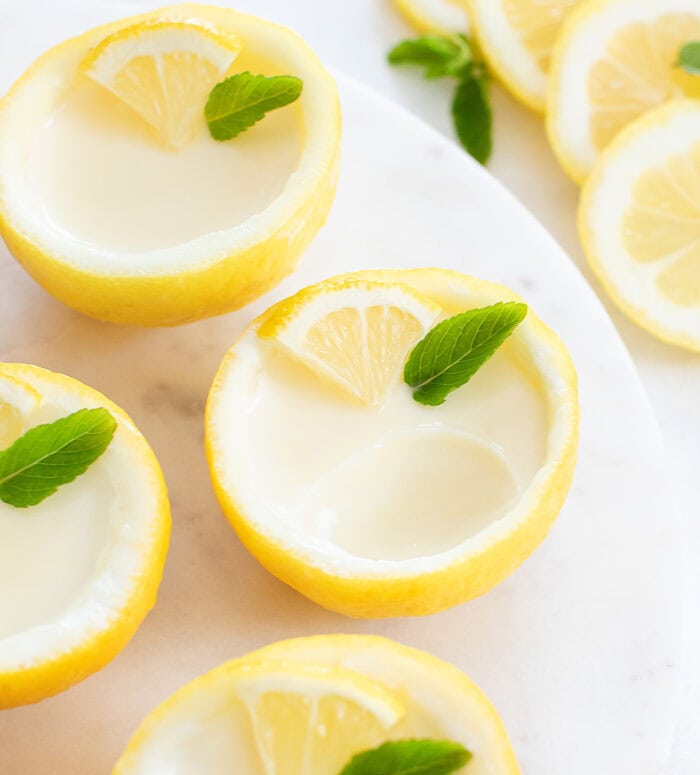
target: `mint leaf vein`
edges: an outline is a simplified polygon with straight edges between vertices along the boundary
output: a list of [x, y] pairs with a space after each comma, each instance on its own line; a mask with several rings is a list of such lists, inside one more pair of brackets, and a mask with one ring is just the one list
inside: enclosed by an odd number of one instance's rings
[[437, 324], [413, 349], [404, 368], [404, 380], [413, 390], [413, 398], [421, 404], [436, 406], [442, 404], [451, 391], [467, 383], [510, 335], [527, 314], [527, 306], [519, 302], [500, 302], [493, 305], [460, 313]]
[[254, 75], [246, 71], [229, 77], [215, 86], [212, 90], [205, 106], [205, 115], [211, 135], [216, 140], [223, 141], [232, 139], [258, 122], [270, 111], [283, 107], [295, 101], [301, 95], [303, 84], [299, 78], [285, 75], [268, 77], [261, 75]]
[[111, 414], [103, 408], [81, 410], [51, 423], [40, 425], [29, 430], [9, 447], [0, 452], [0, 500], [13, 506], [23, 508], [35, 505], [54, 493], [59, 487], [72, 481], [82, 474], [103, 454], [113, 437], [117, 424]]

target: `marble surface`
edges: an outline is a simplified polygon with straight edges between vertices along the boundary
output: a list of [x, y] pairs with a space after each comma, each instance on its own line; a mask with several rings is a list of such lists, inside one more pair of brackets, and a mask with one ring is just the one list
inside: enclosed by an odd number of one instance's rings
[[[449, 142], [352, 82], [341, 79], [345, 134], [341, 185], [331, 219], [305, 257], [299, 272], [268, 296], [240, 313], [174, 330], [137, 330], [105, 325], [78, 316], [43, 294], [1, 250], [0, 360], [23, 359], [75, 375], [108, 394], [128, 410], [151, 441], [164, 466], [174, 505], [173, 541], [159, 604], [129, 646], [108, 668], [66, 694], [36, 706], [0, 713], [0, 772], [10, 775], [92, 775], [107, 771], [140, 717], [181, 683], [228, 658], [281, 637], [323, 631], [377, 631], [431, 651], [460, 665], [487, 691], [503, 715], [526, 775], [659, 774], [668, 772], [681, 642], [681, 538], [665, 473], [666, 462], [654, 419], [629, 357], [599, 301], [555, 243], [504, 190]], [[209, 485], [202, 448], [202, 406], [219, 358], [245, 322], [273, 300], [313, 280], [346, 268], [441, 264], [504, 282], [518, 290], [565, 339], [579, 367], [583, 417], [580, 463], [571, 496], [548, 541], [514, 576], [484, 598], [428, 619], [362, 623], [326, 613], [271, 578], [241, 548], [219, 512]], [[408, 31], [380, 0], [316, 3], [311, 0], [242, 0], [235, 5], [291, 25], [303, 33], [325, 58], [431, 119], [446, 133], [447, 91], [383, 66], [384, 51]], [[577, 257], [572, 224], [575, 192], [546, 155], [537, 121], [498, 94], [497, 149], [492, 168], [549, 227], [553, 234]], [[0, 0], [5, 28], [14, 31], [0, 51], [0, 85], [2, 89], [46, 46], [91, 24], [155, 3], [61, 2], [61, 14], [41, 26], [57, 4]], [[684, 378], [698, 364], [622, 325], [622, 331], [649, 373], [652, 395], [664, 394], [663, 378], [678, 382], [660, 403], [692, 445], [692, 380]], [[689, 465], [680, 445], [678, 458]]]

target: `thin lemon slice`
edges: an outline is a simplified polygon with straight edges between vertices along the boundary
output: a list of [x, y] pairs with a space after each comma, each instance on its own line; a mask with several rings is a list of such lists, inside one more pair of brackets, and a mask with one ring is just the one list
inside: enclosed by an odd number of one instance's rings
[[[153, 326], [174, 325], [228, 312], [252, 301], [288, 275], [324, 223], [333, 201], [338, 178], [341, 123], [336, 83], [301, 37], [279, 25], [222, 7], [182, 3], [94, 28], [51, 49], [30, 66], [0, 102], [0, 233], [14, 257], [50, 294], [82, 313], [111, 322]], [[203, 114], [206, 90], [227, 70], [240, 41], [244, 42], [231, 70], [270, 76], [289, 74], [303, 80], [303, 91], [297, 102], [267, 116], [260, 124], [229, 143], [214, 141], [206, 130]], [[186, 138], [193, 115], [204, 128], [176, 153], [153, 140], [151, 129], [138, 111], [178, 144]], [[120, 94], [119, 100], [99, 83]], [[87, 69], [100, 83], [84, 75]]]
[[[566, 498], [575, 465], [578, 430], [576, 374], [563, 344], [531, 311], [509, 340], [464, 389], [456, 390], [442, 407], [427, 407], [416, 402], [399, 376], [377, 411], [345, 398], [351, 390], [304, 352], [307, 332], [331, 314], [348, 323], [336, 326], [322, 355], [347, 353], [350, 362], [366, 350], [364, 310], [381, 309], [371, 315], [383, 319], [386, 307], [401, 309], [400, 325], [410, 310], [411, 336], [417, 335], [416, 318], [425, 309], [426, 325], [434, 313], [427, 300], [448, 316], [518, 297], [507, 288], [453, 272], [427, 269], [358, 272], [317, 285], [270, 309], [246, 329], [224, 357], [209, 394], [206, 415], [206, 449], [213, 484], [222, 509], [247, 549], [273, 574], [323, 607], [360, 618], [430, 614], [484, 593], [511, 573], [542, 541]], [[394, 337], [373, 355], [375, 359], [390, 351], [392, 361], [400, 362], [394, 344], [405, 336], [399, 324]], [[293, 350], [258, 335], [269, 327], [268, 333], [288, 338]], [[364, 336], [346, 338], [356, 326]], [[328, 389], [338, 383], [344, 394]]]
[[10, 400], [20, 413], [24, 412], [21, 432], [86, 408], [105, 407], [117, 421], [117, 430], [106, 452], [80, 477], [33, 507], [22, 509], [0, 502], [0, 710], [41, 700], [68, 688], [106, 665], [127, 644], [155, 602], [168, 547], [170, 527], [170, 513], [165, 483], [158, 462], [149, 446], [125, 412], [96, 391], [68, 377], [25, 364], [0, 364], [0, 401]]
[[468, 0], [473, 24], [480, 46], [488, 62], [503, 83], [518, 99], [535, 110], [544, 111], [546, 88], [552, 50], [564, 19], [581, 0]]
[[311, 368], [367, 405], [379, 405], [389, 387], [395, 380], [411, 349], [436, 322], [440, 314], [440, 307], [407, 286], [376, 283], [351, 278], [335, 282], [322, 283], [303, 290], [276, 306], [258, 330], [261, 337], [274, 339]]
[[246, 706], [251, 718], [256, 744], [267, 775], [336, 775], [355, 753], [377, 745], [404, 714], [403, 706], [389, 690], [359, 674], [337, 668], [321, 668], [290, 664], [261, 664], [249, 667], [234, 681], [233, 690]]
[[226, 74], [241, 48], [242, 40], [226, 30], [203, 21], [178, 21], [166, 19], [155, 19], [128, 26], [109, 35], [89, 52], [81, 64], [82, 71], [109, 90], [139, 114], [155, 131], [161, 142], [175, 149], [185, 146], [203, 122], [203, 109], [210, 91]]
[[583, 190], [579, 219], [581, 237], [588, 260], [614, 300], [633, 320], [660, 338], [700, 352], [700, 102], [682, 101], [658, 108], [630, 125], [601, 156]]
[[418, 32], [447, 35], [468, 30], [469, 22], [464, 0], [394, 0], [395, 5], [410, 25], [414, 27]]
[[567, 18], [554, 51], [547, 102], [548, 130], [553, 147], [563, 167], [579, 183], [589, 174], [597, 156], [622, 128], [648, 110], [675, 98], [700, 97], [700, 79], [686, 73], [677, 66], [679, 49], [688, 41], [700, 38], [700, 4], [695, 0], [589, 0]]
[[503, 725], [486, 697], [460, 670], [425, 653], [376, 636], [332, 635], [283, 641], [223, 665], [181, 688], [145, 719], [117, 763], [112, 775], [151, 775], [170, 772], [180, 775], [226, 775], [233, 772], [243, 775], [337, 775], [355, 752], [391, 739], [428, 738], [453, 740], [464, 745], [474, 756], [464, 771], [479, 775], [519, 775], [520, 771]]
[[23, 433], [28, 420], [41, 404], [41, 394], [28, 383], [6, 373], [0, 369], [0, 449], [7, 447], [19, 436]]

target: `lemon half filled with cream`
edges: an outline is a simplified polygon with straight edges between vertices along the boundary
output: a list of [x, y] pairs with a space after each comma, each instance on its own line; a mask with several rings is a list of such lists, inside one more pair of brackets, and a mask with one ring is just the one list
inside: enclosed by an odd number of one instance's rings
[[402, 373], [410, 352], [439, 321], [469, 310], [517, 298], [506, 288], [454, 273], [438, 270], [360, 272], [315, 285], [276, 305], [250, 326], [225, 357], [212, 388], [207, 408], [206, 441], [214, 486], [224, 510], [248, 549], [274, 574], [321, 605], [353, 616], [370, 617], [430, 613], [477, 596], [505, 578], [542, 540], [564, 501], [573, 474], [578, 425], [575, 372], [562, 342], [531, 313], [473, 378], [436, 407], [417, 402]]
[[[126, 748], [112, 775], [151, 775], [173, 771], [181, 775], [226, 775], [233, 771], [247, 775], [339, 775], [354, 757], [365, 755], [361, 767], [358, 761], [352, 773], [398, 772], [396, 755], [387, 755], [387, 746], [410, 745], [414, 756], [401, 772], [438, 772], [437, 760], [430, 758], [431, 742], [463, 749], [456, 766], [448, 766], [449, 759], [443, 758], [439, 772], [472, 775], [519, 775], [520, 771], [503, 725], [486, 697], [462, 672], [432, 656], [380, 637], [333, 635], [284, 641], [225, 664], [185, 686], [147, 717]], [[382, 761], [367, 759], [367, 753], [375, 751], [384, 745]]]
[[[0, 478], [0, 709], [35, 702], [63, 690], [104, 666], [126, 645], [155, 601], [167, 550], [170, 527], [169, 505], [161, 470], [149, 446], [124, 412], [97, 392], [72, 379], [32, 366], [0, 363], [0, 447], [3, 454], [31, 434], [84, 410], [106, 409], [116, 423], [109, 445], [86, 471], [35, 505], [26, 506], [44, 477], [10, 479], [4, 464]], [[44, 458], [55, 472], [73, 462], [65, 456]], [[79, 454], [65, 434], [59, 442], [71, 458]], [[81, 438], [88, 441], [97, 434], [94, 429]]]
[[[336, 85], [307, 45], [291, 31], [260, 19], [222, 8], [183, 4], [122, 20], [89, 31], [46, 52], [19, 79], [0, 103], [0, 231], [10, 250], [36, 280], [61, 301], [85, 313], [105, 320], [145, 325], [171, 325], [222, 313], [246, 304], [288, 274], [327, 216], [335, 192], [340, 130]], [[231, 76], [245, 73], [263, 77], [292, 76], [304, 85], [298, 100], [264, 114], [264, 119], [228, 142], [212, 138], [204, 111], [213, 88]]]

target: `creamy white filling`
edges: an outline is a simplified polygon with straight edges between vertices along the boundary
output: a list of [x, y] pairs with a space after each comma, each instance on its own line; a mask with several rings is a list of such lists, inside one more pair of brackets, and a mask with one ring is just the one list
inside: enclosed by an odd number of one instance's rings
[[[121, 424], [108, 449], [84, 474], [36, 506], [22, 509], [0, 502], [0, 671], [24, 668], [74, 647], [90, 633], [94, 634], [109, 626], [118, 610], [127, 603], [149, 552], [158, 511], [153, 488], [146, 473], [142, 451], [127, 443], [126, 436], [136, 431]], [[85, 407], [84, 400], [70, 393], [61, 394], [55, 387], [32, 380], [32, 384], [44, 395], [44, 403], [28, 420], [27, 427], [49, 422]]]
[[435, 555], [460, 545], [509, 512], [545, 461], [547, 438], [547, 406], [528, 374], [503, 349], [440, 407], [426, 407], [413, 400], [409, 387], [399, 381], [379, 412], [353, 403], [305, 366], [296, 363], [283, 349], [250, 332], [236, 347], [237, 354], [222, 390], [215, 418], [227, 485], [247, 514], [267, 530], [294, 536], [294, 540], [328, 556], [340, 555], [369, 560], [398, 561]]
[[53, 228], [91, 247], [131, 254], [174, 246], [208, 234], [233, 228], [270, 205], [280, 194], [298, 164], [301, 151], [301, 136], [297, 109], [293, 106], [269, 114], [261, 123], [229, 142], [217, 142], [210, 137], [203, 116], [196, 138], [177, 152], [159, 146], [146, 123], [105, 89], [85, 79], [49, 115], [34, 137], [27, 163], [29, 192]]

